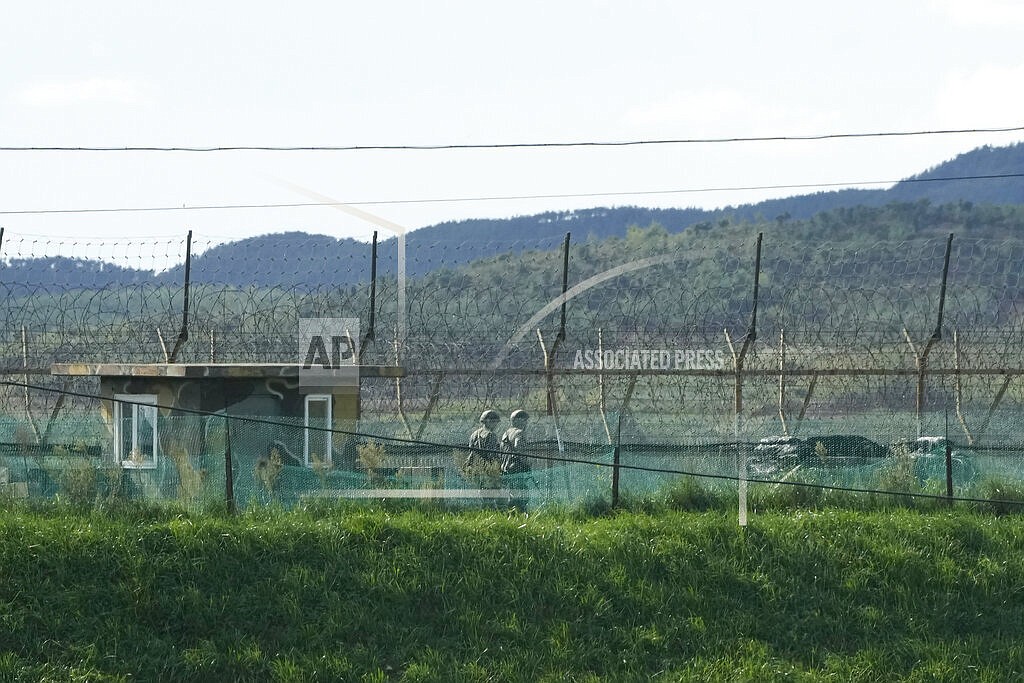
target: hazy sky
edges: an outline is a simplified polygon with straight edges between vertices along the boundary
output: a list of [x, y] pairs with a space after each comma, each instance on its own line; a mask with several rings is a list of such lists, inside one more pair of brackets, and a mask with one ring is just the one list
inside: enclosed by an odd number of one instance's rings
[[[489, 144], [710, 138], [1024, 126], [1024, 3], [1005, 0], [720, 1], [558, 0], [390, 2], [18, 1], [5, 6], [0, 41], [0, 146], [329, 146]], [[1021, 132], [893, 138], [620, 147], [419, 151], [185, 152], [98, 152], [0, 151], [0, 222], [8, 234], [108, 238], [181, 235], [189, 228], [209, 240], [294, 230], [366, 238], [376, 226], [334, 208], [316, 207], [32, 215], [20, 211], [297, 203], [312, 201], [287, 183], [360, 207], [410, 230], [453, 218], [518, 216], [542, 211], [626, 204], [710, 208], [814, 191], [807, 189], [693, 192], [698, 189], [897, 180], [983, 144], [1003, 145], [1024, 139]], [[525, 200], [488, 200], [483, 198], [538, 195], [587, 195]]]

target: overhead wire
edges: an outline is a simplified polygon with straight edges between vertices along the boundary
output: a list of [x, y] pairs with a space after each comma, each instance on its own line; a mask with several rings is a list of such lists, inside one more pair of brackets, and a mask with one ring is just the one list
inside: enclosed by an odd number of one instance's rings
[[945, 129], [928, 129], [904, 131], [883, 131], [797, 135], [782, 135], [686, 138], [610, 141], [567, 141], [543, 142], [376, 145], [319, 145], [297, 146], [246, 145], [198, 146], [0, 146], [0, 152], [220, 152], [243, 151], [292, 152], [406, 151], [415, 150], [423, 151], [534, 148], [612, 147], [688, 144], [712, 144], [787, 141], [812, 141], [838, 139], [927, 136], [937, 135], [1024, 132], [1024, 126]]
[[819, 183], [806, 183], [671, 189], [667, 190], [651, 190], [521, 195], [502, 195], [463, 197], [349, 201], [343, 202], [309, 202], [242, 204], [221, 204], [145, 207], [112, 207], [63, 209], [0, 210], [0, 215], [34, 215], [138, 212], [155, 212], [264, 209], [345, 206], [370, 206], [442, 203], [458, 203], [519, 200], [558, 199], [640, 196], [790, 189], [804, 189], [874, 185], [894, 185], [900, 183], [954, 182], [961, 181], [1024, 178], [1024, 173], [1007, 173], [919, 178], [915, 177], [897, 180], [871, 180]]
[[[679, 144], [711, 144], [780, 141], [813, 141], [835, 139], [897, 137], [984, 133], [1021, 132], [1024, 126], [934, 129], [793, 135], [743, 136], [708, 138], [681, 138], [638, 140], [411, 145], [285, 146], [242, 145], [228, 146], [0, 146], [0, 152], [201, 152], [258, 151], [278, 152], [305, 151], [431, 150], [590, 147], [612, 147]], [[376, 206], [449, 203], [642, 196], [725, 192], [846, 187], [908, 183], [1021, 178], [1022, 173], [1009, 173], [933, 178], [755, 185], [576, 193], [558, 193], [378, 200], [364, 200], [340, 202], [299, 202], [244, 204], [214, 204], [186, 206], [112, 207], [58, 209], [28, 209], [0, 210], [0, 215], [36, 215], [266, 209], [329, 206]]]

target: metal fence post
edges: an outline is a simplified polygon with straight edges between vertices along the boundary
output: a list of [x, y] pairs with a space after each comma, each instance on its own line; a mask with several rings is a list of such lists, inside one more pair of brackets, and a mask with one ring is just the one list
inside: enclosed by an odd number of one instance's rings
[[555, 415], [557, 411], [555, 406], [556, 400], [554, 381], [554, 361], [559, 345], [566, 339], [566, 295], [568, 288], [569, 249], [571, 233], [566, 232], [563, 244], [563, 258], [560, 321], [559, 329], [549, 352], [545, 351], [546, 401], [548, 415]]
[[948, 408], [946, 412], [945, 453], [946, 494], [950, 504], [953, 502], [953, 485], [952, 462], [951, 453], [952, 455], [952, 446], [949, 440], [948, 425]]
[[[935, 344], [942, 340], [942, 330], [944, 307], [946, 296], [951, 250], [954, 234], [950, 233], [947, 240], [944, 258], [944, 264], [941, 279], [936, 325], [923, 350], [916, 358], [918, 372], [916, 396], [916, 411], [918, 436], [922, 436], [922, 424], [926, 398], [925, 393], [928, 359], [930, 352]], [[909, 334], [904, 330], [906, 336], [909, 342]]]
[[368, 323], [368, 328], [360, 344], [357, 356], [357, 363], [362, 366], [364, 350], [368, 342], [375, 339], [375, 319], [376, 297], [377, 263], [378, 256], [377, 231], [374, 230], [372, 238], [369, 304]]
[[192, 230], [190, 229], [187, 234], [186, 241], [186, 250], [184, 270], [182, 322], [180, 331], [173, 348], [167, 360], [168, 364], [176, 362], [178, 354], [184, 344], [188, 339], [188, 327], [190, 282]]
[[737, 353], [727, 329], [725, 332], [726, 340], [733, 358], [734, 372], [734, 424], [735, 454], [738, 479], [738, 522], [741, 527], [747, 526], [747, 459], [746, 448], [740, 444], [740, 424], [742, 412], [742, 393], [745, 358], [752, 343], [756, 341], [757, 314], [759, 298], [759, 284], [763, 233], [758, 233], [755, 251], [754, 280], [751, 317], [742, 346]]
[[227, 401], [226, 383], [222, 379], [221, 388], [224, 411], [224, 422], [225, 434], [224, 438], [225, 452], [224, 456], [225, 460], [225, 500], [228, 513], [233, 515], [236, 510], [234, 493], [233, 488], [233, 466], [231, 448], [231, 425]]
[[612, 507], [617, 508], [619, 504], [620, 469], [621, 455], [621, 411], [618, 416], [618, 427], [613, 452], [612, 492]]

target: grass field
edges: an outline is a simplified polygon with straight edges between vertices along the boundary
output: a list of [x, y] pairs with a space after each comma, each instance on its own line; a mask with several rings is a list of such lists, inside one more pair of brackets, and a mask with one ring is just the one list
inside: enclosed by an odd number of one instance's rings
[[505, 681], [687, 680], [1008, 681], [1024, 676], [1024, 516], [965, 509], [793, 509], [755, 514], [746, 530], [738, 527], [733, 513], [711, 499], [705, 512], [660, 510], [592, 514], [548, 511], [531, 515], [505, 510], [453, 513], [440, 510], [354, 507], [255, 511], [233, 516], [127, 505], [105, 510], [8, 506], [0, 515], [0, 680]]

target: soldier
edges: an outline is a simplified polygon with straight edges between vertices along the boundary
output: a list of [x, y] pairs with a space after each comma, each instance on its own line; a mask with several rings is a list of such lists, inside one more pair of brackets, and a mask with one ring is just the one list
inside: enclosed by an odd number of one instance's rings
[[496, 411], [489, 409], [483, 412], [480, 417], [480, 426], [472, 432], [469, 443], [471, 450], [465, 462], [466, 469], [471, 469], [476, 462], [495, 462], [498, 458], [499, 442], [494, 430], [500, 420], [500, 416]]
[[530, 466], [528, 460], [522, 453], [526, 443], [525, 430], [529, 416], [526, 411], [520, 409], [512, 412], [510, 419], [511, 424], [501, 437], [502, 465], [502, 473], [507, 475], [525, 473], [530, 471]]

